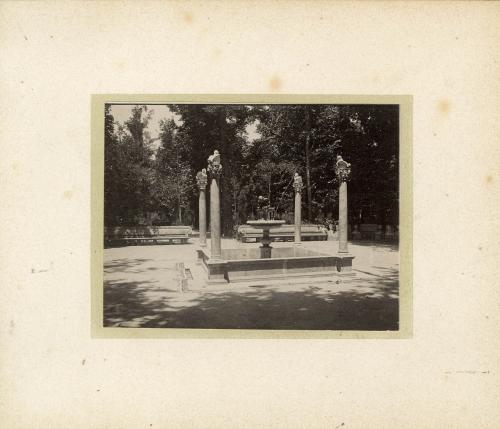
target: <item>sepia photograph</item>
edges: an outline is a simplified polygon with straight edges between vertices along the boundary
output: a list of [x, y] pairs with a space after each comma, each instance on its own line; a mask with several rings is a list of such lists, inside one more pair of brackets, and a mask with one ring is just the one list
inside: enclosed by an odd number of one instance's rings
[[152, 104], [106, 103], [104, 107], [103, 274], [103, 326], [117, 328], [163, 328], [360, 331], [398, 331], [400, 327], [400, 104], [246, 104], [156, 103]]

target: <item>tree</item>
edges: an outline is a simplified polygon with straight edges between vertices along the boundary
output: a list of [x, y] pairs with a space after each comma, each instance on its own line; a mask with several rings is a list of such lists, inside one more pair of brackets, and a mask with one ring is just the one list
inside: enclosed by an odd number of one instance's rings
[[398, 113], [397, 106], [389, 105], [271, 105], [258, 108], [259, 131], [262, 136], [261, 142], [272, 146], [277, 158], [294, 163], [299, 173], [306, 175], [307, 209], [307, 219], [311, 222], [326, 212], [335, 213], [337, 208], [337, 184], [334, 172], [337, 154], [342, 154], [348, 161], [353, 163], [353, 173], [350, 185], [350, 211], [352, 215], [361, 207], [365, 208], [366, 217], [375, 217], [382, 222], [388, 214], [394, 220], [397, 209], [398, 157]]
[[[193, 173], [192, 179], [194, 183], [194, 173], [206, 167], [208, 156], [212, 154], [215, 149], [219, 150], [222, 159], [223, 171], [220, 181], [221, 196], [221, 223], [223, 233], [227, 235], [232, 233], [234, 224], [238, 217], [236, 212], [238, 205], [237, 197], [241, 173], [242, 159], [242, 148], [245, 143], [245, 128], [248, 123], [250, 110], [248, 106], [240, 105], [170, 105], [169, 108], [180, 116], [177, 134], [182, 144], [181, 158], [189, 164]], [[191, 199], [191, 206], [193, 213], [197, 216], [197, 200], [195, 194]]]
[[277, 158], [281, 160], [286, 160], [296, 166], [296, 171], [305, 175], [306, 185], [307, 220], [312, 221], [313, 217], [313, 206], [314, 204], [312, 195], [313, 185], [311, 177], [311, 163], [315, 121], [317, 114], [318, 106], [306, 105], [272, 105], [260, 107], [258, 115], [259, 119], [259, 124], [258, 129], [262, 136], [261, 141], [274, 146], [274, 152]]
[[357, 212], [350, 215], [359, 219], [366, 219], [383, 224], [398, 224], [399, 190], [399, 109], [398, 105], [362, 105], [353, 107], [352, 117], [356, 124], [357, 131], [354, 139], [347, 140], [344, 145], [347, 151], [355, 157], [356, 167], [353, 171], [352, 183], [350, 187], [353, 191], [352, 210]]
[[[397, 223], [398, 216], [399, 132], [399, 113], [397, 105], [181, 105], [169, 105], [169, 109], [177, 115], [176, 120], [163, 121], [160, 125], [159, 148], [155, 149], [148, 127], [152, 112], [147, 106], [134, 106], [129, 119], [123, 124], [116, 124], [108, 105], [105, 110], [105, 221], [107, 225], [136, 223], [149, 212], [160, 211], [164, 223], [196, 223], [198, 198], [194, 188], [196, 172], [206, 167], [208, 157], [216, 148], [221, 153], [223, 172], [220, 182], [221, 197], [221, 220], [224, 235], [230, 234], [235, 226], [256, 214], [256, 202], [259, 195], [268, 197], [271, 205], [281, 212], [293, 211], [293, 176], [296, 171], [305, 177], [306, 197], [303, 202], [308, 222], [323, 222], [326, 216], [336, 218], [338, 207], [337, 197], [338, 185], [335, 173], [336, 156], [340, 154], [352, 165], [352, 174], [349, 186], [349, 214], [351, 222]], [[250, 123], [257, 127], [258, 137], [250, 139], [246, 131]]]
[[150, 185], [153, 177], [152, 162], [153, 151], [145, 142], [144, 136], [151, 114], [146, 106], [135, 106], [132, 110], [132, 115], [125, 123], [125, 127], [117, 127], [116, 133], [114, 119], [110, 112], [109, 106], [106, 106], [105, 115], [105, 225], [123, 225], [140, 223], [146, 213], [154, 207], [154, 203], [151, 197]]
[[188, 209], [193, 189], [193, 173], [188, 162], [183, 159], [182, 154], [184, 142], [177, 136], [177, 126], [173, 120], [162, 121], [160, 125], [160, 145], [157, 152], [155, 160], [155, 165], [154, 196], [160, 210], [162, 210], [166, 218], [172, 218], [176, 212], [176, 223], [183, 224], [183, 211]]

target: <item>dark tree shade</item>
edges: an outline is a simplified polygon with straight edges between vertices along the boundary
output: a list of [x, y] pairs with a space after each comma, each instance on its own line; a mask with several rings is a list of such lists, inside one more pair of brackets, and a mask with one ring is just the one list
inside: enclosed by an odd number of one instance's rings
[[[351, 223], [371, 222], [385, 224], [398, 224], [399, 198], [399, 107], [394, 105], [210, 105], [176, 104], [167, 107], [178, 116], [176, 120], [163, 121], [160, 125], [159, 145], [157, 149], [152, 147], [153, 140], [147, 131], [152, 111], [149, 106], [134, 106], [130, 117], [121, 127], [116, 125], [107, 105], [105, 114], [105, 224], [133, 224], [145, 219], [153, 211], [162, 223], [191, 223], [197, 227], [197, 191], [195, 185], [196, 172], [207, 166], [207, 157], [216, 149], [221, 153], [223, 172], [221, 180], [221, 212], [223, 233], [230, 236], [234, 227], [255, 216], [257, 196], [266, 196], [281, 215], [289, 220], [293, 205], [292, 177], [296, 171], [303, 176], [306, 187], [303, 211], [306, 222], [323, 222], [335, 220], [338, 215], [337, 190], [338, 186], [334, 172], [336, 156], [340, 154], [352, 165], [352, 176], [349, 185], [349, 215]], [[256, 126], [258, 135], [251, 140], [246, 130], [249, 124]]]

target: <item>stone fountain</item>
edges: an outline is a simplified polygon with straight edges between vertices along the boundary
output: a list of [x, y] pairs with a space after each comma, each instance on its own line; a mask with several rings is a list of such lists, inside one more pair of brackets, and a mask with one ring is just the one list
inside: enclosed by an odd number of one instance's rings
[[[265, 281], [306, 277], [353, 276], [351, 270], [353, 256], [347, 252], [347, 193], [346, 184], [350, 171], [350, 165], [341, 159], [337, 161], [337, 177], [339, 181], [340, 194], [339, 210], [340, 228], [344, 228], [339, 243], [339, 252], [335, 255], [328, 255], [299, 246], [301, 239], [301, 204], [302, 178], [296, 173], [294, 179], [295, 201], [295, 244], [291, 247], [271, 248], [272, 230], [280, 227], [286, 221], [274, 219], [274, 209], [269, 205], [264, 197], [259, 197], [258, 212], [260, 219], [247, 221], [248, 225], [262, 231], [261, 247], [257, 248], [244, 248], [222, 249], [220, 234], [220, 211], [219, 180], [222, 170], [219, 153], [215, 151], [208, 159], [208, 173], [211, 180], [210, 190], [211, 242], [211, 252], [201, 246], [197, 251], [199, 263], [205, 268], [208, 284]], [[200, 231], [204, 229], [205, 218], [200, 216]], [[204, 192], [205, 183], [202, 179], [199, 192]], [[204, 201], [204, 195], [200, 195], [200, 202]]]
[[278, 220], [274, 219], [274, 208], [269, 205], [264, 205], [267, 200], [264, 196], [258, 196], [258, 212], [261, 217], [257, 220], [253, 220], [247, 221], [247, 224], [254, 228], [262, 230], [263, 236], [261, 240], [260, 253], [260, 258], [271, 258], [272, 252], [272, 248], [269, 244], [273, 241], [270, 236], [270, 232], [271, 228], [277, 228], [286, 222], [283, 220]]

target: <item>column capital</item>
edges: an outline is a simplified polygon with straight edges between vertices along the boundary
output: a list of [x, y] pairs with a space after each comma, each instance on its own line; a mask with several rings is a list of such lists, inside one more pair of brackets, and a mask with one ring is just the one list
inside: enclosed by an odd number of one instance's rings
[[296, 193], [301, 193], [303, 187], [303, 183], [302, 178], [298, 173], [295, 173], [294, 177], [294, 181], [293, 186]]
[[197, 185], [198, 185], [200, 191], [206, 190], [205, 189], [207, 185], [207, 180], [208, 182], [207, 176], [206, 169], [202, 169], [202, 171], [199, 171], [196, 176]]
[[335, 169], [336, 174], [337, 178], [340, 183], [345, 182], [346, 182], [350, 179], [351, 169], [351, 164], [346, 162], [347, 161], [343, 160], [342, 156], [338, 155], [337, 158]]
[[211, 179], [219, 179], [222, 174], [222, 166], [223, 165], [219, 164], [215, 166], [208, 166], [208, 172]]

